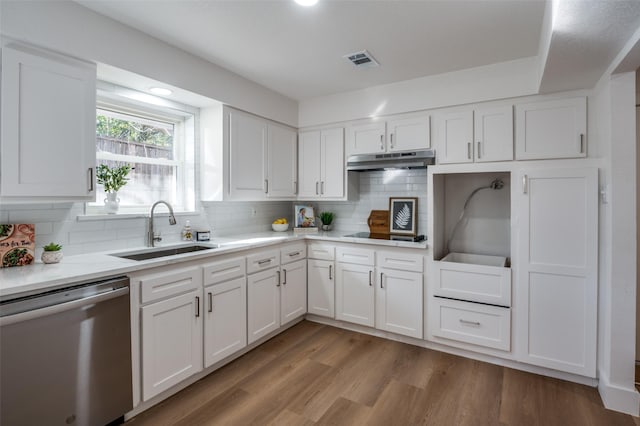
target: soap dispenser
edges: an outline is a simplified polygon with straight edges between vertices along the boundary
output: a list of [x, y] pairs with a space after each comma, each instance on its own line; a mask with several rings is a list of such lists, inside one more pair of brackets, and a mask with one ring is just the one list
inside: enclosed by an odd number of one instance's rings
[[190, 220], [186, 220], [185, 225], [182, 230], [182, 240], [185, 241], [192, 241], [193, 237], [192, 229], [191, 228], [190, 224]]

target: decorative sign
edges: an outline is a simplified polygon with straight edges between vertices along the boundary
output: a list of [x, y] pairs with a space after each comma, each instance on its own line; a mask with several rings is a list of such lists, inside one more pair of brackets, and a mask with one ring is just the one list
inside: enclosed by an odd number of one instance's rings
[[35, 224], [0, 224], [0, 267], [22, 266], [32, 264], [34, 260], [35, 240]]

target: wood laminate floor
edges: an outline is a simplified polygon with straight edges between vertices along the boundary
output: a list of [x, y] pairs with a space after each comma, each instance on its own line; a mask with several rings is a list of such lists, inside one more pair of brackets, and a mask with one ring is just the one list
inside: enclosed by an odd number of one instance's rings
[[303, 321], [231, 363], [126, 423], [130, 426], [153, 425], [386, 425], [542, 425], [547, 426], [636, 425], [636, 418], [605, 409], [595, 388], [562, 381], [319, 324]]

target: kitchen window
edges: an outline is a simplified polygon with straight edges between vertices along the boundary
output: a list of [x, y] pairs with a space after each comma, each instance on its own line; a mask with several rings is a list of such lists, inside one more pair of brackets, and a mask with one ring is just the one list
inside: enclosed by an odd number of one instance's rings
[[[96, 165], [104, 164], [111, 167], [129, 164], [133, 168], [128, 176], [128, 183], [117, 192], [120, 203], [118, 214], [147, 213], [150, 207], [155, 201], [164, 200], [170, 203], [176, 211], [195, 211], [195, 127], [197, 112], [190, 107], [177, 105], [171, 102], [156, 98], [161, 105], [152, 105], [154, 97], [127, 89], [120, 89], [117, 95], [109, 92], [109, 96], [99, 97], [96, 113]], [[102, 185], [98, 184], [96, 202], [87, 204], [86, 211], [88, 215], [105, 213], [104, 206], [105, 193]], [[124, 98], [121, 93], [144, 95], [136, 97], [146, 102]]]

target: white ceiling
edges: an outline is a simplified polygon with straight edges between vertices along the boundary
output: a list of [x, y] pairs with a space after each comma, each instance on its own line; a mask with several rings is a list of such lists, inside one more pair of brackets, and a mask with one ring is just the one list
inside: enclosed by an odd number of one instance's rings
[[[183, 1], [173, 0], [157, 1], [81, 0], [82, 5], [219, 65], [287, 96], [299, 100], [517, 59], [537, 55], [545, 1], [533, 0], [488, 1], [481, 0], [413, 1], [356, 1], [322, 0], [313, 8], [302, 8], [290, 0], [264, 1]], [[381, 65], [377, 68], [357, 69], [342, 56], [366, 48]]]

